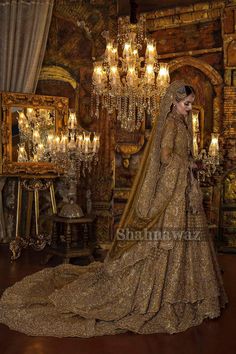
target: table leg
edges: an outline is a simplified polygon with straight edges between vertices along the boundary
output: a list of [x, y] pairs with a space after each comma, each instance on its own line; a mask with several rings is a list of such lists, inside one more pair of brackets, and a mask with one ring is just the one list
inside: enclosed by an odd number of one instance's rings
[[50, 194], [51, 200], [52, 210], [53, 214], [57, 214], [57, 208], [56, 204], [55, 193], [53, 183], [51, 183], [50, 186]]
[[33, 193], [32, 191], [28, 191], [27, 202], [27, 207], [26, 224], [26, 238], [29, 239], [30, 237], [31, 223], [32, 211], [33, 197]]
[[68, 222], [68, 224], [66, 224], [66, 231], [65, 235], [66, 241], [66, 248], [69, 249], [71, 245], [72, 237], [71, 226]]
[[55, 222], [53, 222], [53, 227], [52, 238], [52, 242], [51, 246], [52, 248], [56, 248], [57, 244], [58, 237], [57, 228], [57, 223]]
[[88, 231], [89, 233], [88, 225], [86, 224], [82, 225], [84, 226], [84, 233], [83, 242], [83, 246], [85, 249], [88, 245], [89, 238]]
[[18, 182], [17, 201], [17, 208], [16, 223], [16, 227], [15, 240], [11, 241], [9, 247], [12, 253], [12, 255], [11, 260], [15, 260], [20, 257], [22, 248], [26, 247], [27, 243], [24, 239], [20, 237], [20, 225], [21, 219], [22, 199], [22, 187], [20, 179]]

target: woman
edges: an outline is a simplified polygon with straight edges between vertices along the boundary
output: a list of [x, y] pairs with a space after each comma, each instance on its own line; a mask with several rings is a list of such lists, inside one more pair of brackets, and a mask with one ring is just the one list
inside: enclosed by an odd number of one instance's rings
[[213, 318], [220, 315], [220, 309], [227, 301], [212, 241], [208, 237], [207, 223], [202, 204], [200, 189], [193, 175], [194, 162], [192, 156], [192, 124], [191, 111], [194, 98], [194, 90], [182, 81], [176, 81], [171, 84], [162, 100], [159, 118], [153, 129], [144, 153], [141, 167], [136, 177], [132, 191], [111, 249], [103, 263], [95, 262], [86, 267], [64, 265], [51, 269], [45, 269], [26, 278], [5, 291], [0, 302], [0, 322], [7, 324], [11, 328], [31, 335], [66, 336], [87, 337], [131, 331], [138, 333], [176, 333], [199, 324], [206, 318]]

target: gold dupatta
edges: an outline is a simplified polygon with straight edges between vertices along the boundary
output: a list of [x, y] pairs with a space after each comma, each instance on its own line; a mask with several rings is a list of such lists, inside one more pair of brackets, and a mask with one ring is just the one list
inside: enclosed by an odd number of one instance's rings
[[[161, 157], [161, 141], [167, 116], [171, 111], [173, 103], [175, 102], [176, 92], [182, 87], [188, 84], [182, 80], [178, 80], [171, 83], [164, 96], [161, 101], [159, 118], [155, 122], [150, 136], [144, 151], [141, 164], [134, 181], [128, 201], [118, 227], [118, 230], [123, 229], [137, 230], [150, 229], [158, 220], [165, 209], [166, 205], [160, 205], [155, 214], [150, 217], [149, 213], [153, 203], [153, 199], [158, 181], [160, 177]], [[107, 255], [106, 260], [118, 258], [131, 247], [139, 241], [135, 240], [122, 240], [117, 237], [118, 233], [116, 233], [110, 250]]]

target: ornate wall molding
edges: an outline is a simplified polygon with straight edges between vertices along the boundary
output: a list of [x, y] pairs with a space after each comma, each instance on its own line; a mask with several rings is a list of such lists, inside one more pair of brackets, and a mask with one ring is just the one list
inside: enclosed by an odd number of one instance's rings
[[222, 10], [226, 5], [226, 1], [216, 1], [212, 2], [209, 2], [193, 4], [188, 6], [177, 7], [164, 9], [153, 12], [147, 13], [147, 29], [150, 31], [155, 31], [159, 29], [169, 28], [183, 26], [190, 24], [215, 20], [221, 17]]
[[179, 69], [184, 66], [191, 66], [199, 70], [208, 78], [212, 85], [214, 89], [216, 95], [213, 102], [213, 110], [214, 114], [213, 119], [213, 131], [216, 133], [220, 131], [223, 112], [222, 98], [223, 96], [223, 80], [221, 76], [212, 66], [205, 62], [199, 59], [188, 56], [189, 57], [178, 58], [174, 60], [169, 63], [170, 73]]
[[192, 66], [198, 69], [204, 73], [209, 79], [213, 86], [214, 85], [221, 85], [223, 84], [223, 80], [220, 74], [210, 65], [202, 60], [188, 56], [184, 57], [178, 58], [169, 63], [170, 72], [174, 71], [183, 66]]

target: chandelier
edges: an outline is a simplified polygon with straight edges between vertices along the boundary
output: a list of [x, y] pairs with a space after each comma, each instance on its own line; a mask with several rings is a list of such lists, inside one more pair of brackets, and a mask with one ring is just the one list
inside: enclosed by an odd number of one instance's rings
[[96, 164], [98, 160], [97, 154], [99, 147], [99, 135], [93, 132], [88, 132], [84, 130], [78, 125], [75, 113], [70, 113], [67, 125], [62, 131], [55, 133], [55, 118], [52, 110], [27, 108], [28, 109], [18, 112], [18, 123], [20, 139], [20, 143], [18, 146], [18, 162], [50, 162], [55, 163], [59, 168], [64, 170], [64, 174], [67, 175], [71, 169], [73, 164], [73, 169], [76, 169], [78, 175], [80, 175], [81, 169], [84, 175], [86, 171], [91, 172], [92, 164]]
[[131, 131], [139, 129], [147, 113], [151, 117], [152, 121], [156, 118], [159, 108], [159, 103], [167, 88], [170, 81], [168, 65], [165, 63], [159, 63], [157, 57], [156, 44], [153, 39], [148, 39], [146, 35], [146, 19], [143, 14], [138, 20], [130, 21], [129, 17], [118, 18], [118, 30], [117, 41], [110, 38], [107, 32], [105, 36], [107, 41], [106, 48], [103, 60], [95, 62], [92, 79], [92, 114], [98, 118], [100, 106], [106, 109], [109, 114], [116, 112], [122, 128]]

